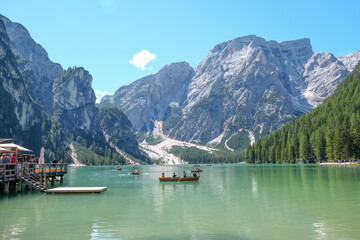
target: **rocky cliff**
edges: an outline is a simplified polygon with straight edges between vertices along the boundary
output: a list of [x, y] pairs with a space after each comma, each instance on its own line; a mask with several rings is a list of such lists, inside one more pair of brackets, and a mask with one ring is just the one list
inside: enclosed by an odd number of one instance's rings
[[48, 115], [52, 115], [52, 99], [53, 101], [52, 92], [53, 82], [60, 74], [63, 70], [60, 64], [54, 63], [50, 60], [46, 51], [42, 46], [38, 44], [31, 38], [30, 34], [24, 26], [18, 23], [13, 22], [0, 14], [0, 18], [4, 21], [10, 41], [10, 45], [16, 57], [17, 65], [23, 76], [28, 86], [29, 92], [31, 95], [40, 105], [44, 106], [44, 109]]
[[62, 125], [62, 128], [76, 136], [81, 136], [86, 139], [96, 140], [99, 141], [102, 136], [99, 126], [98, 110], [95, 105], [96, 98], [93, 89], [91, 88], [92, 76], [83, 68], [70, 68], [67, 70], [62, 72], [59, 77], [55, 79], [52, 92], [53, 92], [53, 103], [54, 115]]
[[181, 62], [167, 65], [160, 70], [157, 74], [148, 76], [138, 80], [131, 84], [130, 85], [119, 88], [113, 96], [105, 96], [102, 100], [101, 104], [106, 105], [115, 105], [119, 108], [124, 110], [125, 113], [129, 118], [136, 129], [141, 130], [148, 131], [153, 129], [153, 120], [165, 120], [171, 112], [171, 106], [175, 106], [183, 103], [186, 99], [188, 86], [194, 71], [187, 62]]
[[[315, 107], [333, 92], [338, 85], [347, 75], [352, 61], [357, 58], [354, 54], [346, 58], [348, 63], [343, 63], [344, 59], [335, 57], [330, 53], [314, 53], [309, 39], [281, 42], [271, 41], [253, 35], [238, 38], [216, 45], [205, 58], [192, 70], [189, 66], [182, 78], [178, 74], [183, 72], [168, 73], [162, 81], [155, 81], [157, 75], [167, 70], [173, 70], [165, 67], [157, 74], [146, 77], [126, 86], [121, 87], [114, 95], [104, 98], [103, 103], [111, 104], [120, 108], [127, 114], [138, 131], [145, 125], [149, 125], [153, 121], [163, 121], [165, 126], [169, 127], [163, 131], [169, 136], [184, 141], [218, 144], [223, 146], [240, 132], [247, 132], [250, 140], [258, 139], [262, 135], [266, 134]], [[156, 106], [162, 106], [159, 112], [163, 113], [166, 108], [166, 114], [143, 114], [144, 108], [158, 110]], [[175, 88], [167, 91], [157, 91], [151, 90], [147, 87], [156, 85], [156, 89], [164, 89], [164, 83]], [[178, 90], [181, 96], [176, 99], [171, 99]], [[156, 103], [152, 99], [159, 99]], [[178, 79], [187, 79], [182, 82]]]
[[[64, 71], [60, 65], [51, 61], [46, 51], [32, 39], [28, 31], [20, 24], [12, 22], [5, 17], [0, 15], [1, 31], [1, 82], [3, 87], [0, 91], [2, 98], [4, 99], [0, 116], [2, 120], [0, 127], [2, 133], [1, 137], [15, 138], [18, 143], [25, 143], [38, 154], [41, 146], [46, 146], [46, 157], [51, 158], [60, 155], [62, 159], [65, 153], [69, 155], [71, 141], [78, 141], [86, 148], [91, 147], [98, 159], [98, 154], [106, 156], [106, 160], [97, 160], [97, 164], [102, 161], [106, 161], [113, 164], [121, 158], [112, 153], [120, 151], [123, 156], [127, 152], [137, 158], [144, 159], [140, 152], [132, 130], [131, 123], [126, 121], [126, 116], [119, 113], [121, 117], [115, 118], [109, 121], [103, 121], [95, 104], [95, 94], [91, 87], [92, 79], [91, 75], [83, 68], [70, 68]], [[118, 131], [110, 133], [116, 143], [109, 143], [105, 130], [115, 126]], [[108, 122], [113, 126], [106, 126]]]
[[0, 121], [1, 137], [10, 138], [15, 138], [19, 140], [19, 144], [24, 144], [29, 147], [39, 147], [39, 141], [41, 138], [40, 129], [42, 121], [42, 108], [31, 97], [28, 91], [23, 77], [17, 66], [16, 58], [10, 46], [10, 41], [3, 22], [0, 18], [0, 96], [1, 100], [0, 111]]

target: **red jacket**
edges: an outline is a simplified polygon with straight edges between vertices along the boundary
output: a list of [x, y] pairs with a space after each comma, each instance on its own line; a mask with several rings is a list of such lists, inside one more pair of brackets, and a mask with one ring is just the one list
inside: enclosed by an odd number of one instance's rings
[[17, 161], [17, 160], [16, 156], [12, 156], [11, 158], [11, 162], [9, 163], [16, 163]]

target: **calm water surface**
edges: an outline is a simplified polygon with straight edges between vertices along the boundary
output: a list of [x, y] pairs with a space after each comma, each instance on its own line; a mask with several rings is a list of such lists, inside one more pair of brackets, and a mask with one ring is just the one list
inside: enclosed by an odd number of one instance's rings
[[240, 164], [201, 166], [204, 170], [198, 183], [159, 183], [158, 178], [163, 171], [169, 177], [173, 171], [181, 174], [184, 169], [189, 174], [194, 165], [174, 166], [141, 166], [142, 175], [134, 176], [129, 174], [133, 169], [129, 166], [118, 172], [114, 167], [87, 167], [69, 168], [63, 186], [107, 186], [108, 190], [101, 194], [47, 195], [33, 191], [20, 194], [0, 197], [0, 229], [1, 239], [159, 239], [281, 239], [360, 239], [360, 168], [350, 168], [291, 165], [267, 165], [253, 166]]

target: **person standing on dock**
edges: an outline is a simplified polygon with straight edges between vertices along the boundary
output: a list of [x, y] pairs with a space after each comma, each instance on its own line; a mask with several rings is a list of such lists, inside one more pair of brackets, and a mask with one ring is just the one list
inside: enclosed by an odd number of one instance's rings
[[[15, 166], [17, 162], [17, 157], [16, 159], [15, 153], [11, 158], [11, 159], [10, 163], [15, 165], [11, 165], [11, 169], [14, 170], [15, 170]], [[15, 174], [15, 171], [11, 171], [12, 174]]]

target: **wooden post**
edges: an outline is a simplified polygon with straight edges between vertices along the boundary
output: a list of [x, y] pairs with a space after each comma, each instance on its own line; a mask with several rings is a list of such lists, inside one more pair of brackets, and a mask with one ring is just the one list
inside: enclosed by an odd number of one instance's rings
[[4, 194], [7, 195], [9, 194], [9, 184], [10, 186], [9, 182], [5, 182], [4, 189]]
[[62, 185], [64, 177], [64, 176], [62, 176], [64, 175], [60, 176], [60, 182]]
[[17, 181], [16, 184], [16, 191], [17, 193], [22, 191], [22, 181]]
[[51, 186], [54, 186], [55, 176], [52, 176], [51, 179]]

